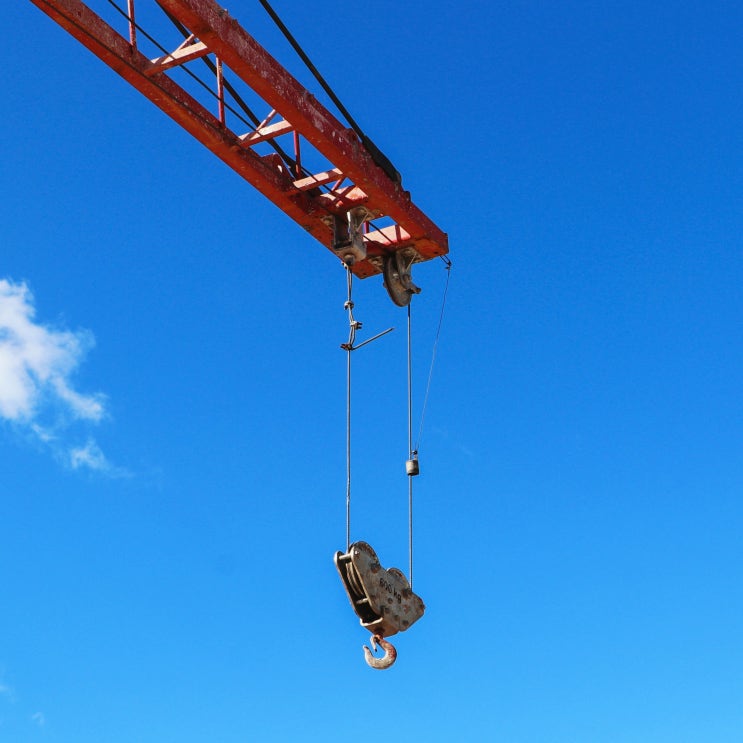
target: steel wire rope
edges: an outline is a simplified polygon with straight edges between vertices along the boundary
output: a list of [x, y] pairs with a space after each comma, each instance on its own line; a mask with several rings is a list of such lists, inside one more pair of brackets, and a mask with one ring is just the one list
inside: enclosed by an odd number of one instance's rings
[[352, 378], [351, 355], [353, 350], [357, 330], [361, 325], [353, 316], [352, 286], [353, 282], [353, 275], [350, 265], [344, 263], [347, 275], [347, 300], [344, 306], [348, 313], [349, 325], [349, 338], [347, 343], [340, 346], [347, 351], [347, 378], [346, 401], [346, 552], [350, 551], [351, 486], [351, 400]]
[[[177, 66], [180, 69], [208, 92], [213, 97], [218, 100], [218, 95], [209, 85], [200, 78], [183, 63]], [[171, 51], [163, 46], [137, 22], [135, 20], [132, 25], [149, 41], [160, 51], [167, 56]], [[248, 126], [254, 125], [253, 122], [246, 120], [238, 111], [228, 104], [225, 104], [225, 108], [233, 114], [243, 123]], [[120, 7], [112, 0], [106, 0], [114, 9], [130, 22], [132, 22], [126, 10]], [[256, 117], [256, 123], [259, 123]]]
[[[236, 118], [247, 126], [259, 126], [260, 118], [256, 115], [229, 81], [225, 79], [224, 84], [225, 89], [249, 120], [244, 119], [239, 112], [228, 103], [225, 103], [225, 108], [237, 117]], [[300, 171], [304, 175], [309, 177], [313, 175], [312, 171], [301, 165], [298, 167], [297, 161], [288, 154], [273, 138], [265, 141], [284, 161], [294, 172]], [[212, 97], [218, 100], [218, 96], [211, 87], [183, 64], [178, 66], [186, 73], [202, 86]], [[185, 38], [190, 35], [187, 28], [166, 10], [160, 6], [164, 14]], [[164, 54], [169, 54], [168, 50], [159, 43], [135, 21], [133, 25], [139, 31]], [[212, 73], [216, 75], [216, 66], [207, 55], [200, 58]], [[131, 22], [127, 12], [121, 8], [112, 0], [107, 0], [121, 15]], [[380, 228], [373, 224], [370, 219], [369, 224], [376, 230], [380, 232], [387, 241], [392, 245], [392, 240], [384, 234]], [[332, 188], [327, 184], [321, 184], [317, 187], [328, 193], [332, 193]]]
[[[260, 119], [251, 109], [233, 86], [228, 80], [224, 80], [224, 87], [248, 119], [226, 101], [224, 107], [245, 125], [255, 127], [260, 123]], [[166, 55], [171, 52], [160, 43], [136, 21], [132, 21], [126, 10], [122, 8], [113, 0], [106, 0], [110, 5], [160, 51]], [[297, 161], [290, 156], [274, 139], [265, 141], [284, 161], [293, 171], [297, 172]], [[184, 73], [190, 77], [215, 99], [219, 100], [218, 94], [203, 80], [184, 64], [178, 66]], [[189, 35], [188, 30], [174, 17], [167, 11], [161, 7], [164, 14], [186, 39]], [[392, 246], [393, 242], [379, 227], [369, 220], [368, 224], [382, 235], [385, 240]], [[205, 55], [202, 60], [212, 73], [216, 74], [216, 65]], [[332, 193], [333, 189], [327, 184], [322, 184], [317, 187], [327, 193]], [[300, 166], [301, 174], [310, 177], [314, 174], [304, 166]]]
[[[272, 7], [266, 0], [259, 1], [364, 144], [376, 163], [394, 180], [400, 181], [399, 174], [389, 160], [364, 133]], [[350, 331], [348, 344], [343, 345], [347, 352], [346, 466], [347, 472], [346, 499], [346, 531], [347, 551], [350, 547], [351, 459], [351, 353], [354, 349], [355, 333], [361, 324], [353, 318], [352, 285], [353, 274], [350, 267], [346, 264], [348, 295], [346, 306], [349, 317]], [[447, 266], [447, 278], [435, 341], [422, 412], [418, 439], [415, 450], [412, 443], [412, 391], [411, 306], [407, 306], [408, 425], [408, 446], [410, 459], [417, 457], [421, 438], [438, 342], [441, 328], [452, 261], [441, 255]], [[224, 107], [246, 126], [257, 126], [261, 121], [237, 92], [232, 84], [225, 80], [223, 85], [248, 118], [244, 118], [233, 106], [223, 101]], [[106, 1], [163, 54], [170, 54], [167, 48], [162, 45], [124, 10], [112, 0]], [[413, 498], [412, 475], [409, 475], [409, 568], [411, 589], [413, 582]], [[313, 174], [304, 167], [297, 168], [297, 163], [272, 139], [267, 142], [288, 165], [308, 176]], [[218, 101], [220, 97], [211, 87], [183, 64], [177, 66]], [[189, 35], [187, 29], [161, 6], [162, 11], [186, 39]], [[216, 75], [216, 65], [206, 56], [201, 58], [211, 71]], [[392, 243], [378, 226], [369, 220], [369, 225]], [[325, 183], [319, 187], [332, 191]]]
[[[413, 417], [412, 365], [412, 341], [411, 302], [407, 306], [407, 391], [408, 439], [409, 461], [417, 459], [417, 451], [413, 451], [413, 425], [412, 421]], [[412, 591], [413, 585], [413, 478], [415, 473], [408, 469], [408, 526], [409, 560], [409, 583]]]
[[347, 352], [346, 420], [346, 531], [347, 551], [350, 550], [351, 486], [351, 440], [352, 436], [351, 419], [351, 402], [352, 380], [351, 354], [381, 337], [393, 331], [394, 326], [384, 330], [356, 345], [355, 343], [357, 330], [362, 327], [362, 323], [356, 320], [353, 314], [354, 304], [352, 297], [353, 274], [350, 263], [343, 263], [347, 273], [347, 299], [344, 306], [348, 313], [349, 325], [349, 335], [348, 342], [341, 344], [341, 348]]
[[[225, 88], [232, 96], [236, 104], [241, 108], [247, 119], [240, 112], [227, 102], [223, 101], [225, 108], [241, 122], [249, 127], [255, 127], [260, 123], [260, 119], [256, 115], [244, 101], [229, 81], [225, 80], [224, 84]], [[172, 52], [163, 46], [137, 22], [132, 20], [125, 9], [120, 7], [112, 0], [106, 0], [110, 5], [129, 22], [149, 41], [160, 51], [166, 55]], [[191, 78], [215, 99], [219, 100], [218, 94], [203, 80], [184, 64], [179, 64], [178, 68]], [[274, 149], [289, 167], [296, 172], [297, 166], [296, 161], [273, 140], [267, 140], [267, 144]], [[185, 28], [161, 6], [163, 12], [186, 38], [190, 35]], [[207, 56], [201, 58], [211, 71], [216, 74], [216, 66]], [[301, 171], [303, 175], [310, 176], [311, 172], [302, 166]]]
[[445, 263], [447, 275], [446, 279], [435, 337], [432, 351], [432, 355], [422, 409], [418, 435], [415, 447], [416, 454], [420, 449], [420, 447], [431, 385], [439, 340], [445, 311], [452, 265], [452, 261], [447, 257], [442, 255], [440, 259]]
[[395, 182], [401, 182], [400, 175], [392, 163], [363, 131], [317, 68], [312, 62], [307, 54], [271, 5], [267, 0], [259, 0], [260, 3], [320, 85], [350, 126], [358, 136], [376, 164]]
[[409, 582], [412, 591], [413, 585], [414, 522], [413, 497], [413, 477], [419, 473], [417, 462], [425, 417], [425, 413], [429, 395], [438, 342], [442, 325], [447, 296], [452, 263], [446, 256], [440, 256], [446, 265], [447, 277], [443, 294], [437, 329], [434, 342], [431, 361], [421, 414], [421, 418], [417, 441], [413, 448], [413, 387], [412, 364], [412, 302], [407, 305], [407, 373], [408, 439], [409, 459], [407, 464], [408, 484], [408, 530], [409, 552]]
[[[224, 79], [224, 88], [251, 121], [247, 121], [230, 107], [227, 108], [247, 125], [256, 127], [260, 124], [260, 120], [229, 81]], [[290, 156], [273, 138], [265, 141], [280, 156], [293, 172], [297, 173], [297, 161]], [[188, 29], [176, 18], [161, 6], [162, 11], [171, 22], [186, 39], [189, 35]], [[208, 56], [201, 57], [201, 59], [211, 72], [216, 75], [216, 66]], [[305, 167], [300, 166], [301, 173], [306, 176], [313, 175]], [[209, 88], [210, 92], [215, 95], [213, 91]]]
[[[236, 103], [252, 121], [246, 121], [231, 106], [226, 107], [245, 124], [256, 126], [260, 123], [260, 119], [250, 108], [229, 81], [225, 80], [223, 84]], [[266, 141], [296, 173], [298, 163], [272, 139]], [[270, 5], [266, 9], [279, 27], [289, 35], [290, 43], [299, 45]], [[175, 27], [180, 31], [184, 38], [188, 37], [189, 33], [185, 26], [160, 5], [162, 11]], [[339, 100], [336, 104], [357, 133], [363, 139], [368, 139], [349, 116]], [[202, 60], [215, 75], [217, 66], [205, 55]], [[217, 97], [216, 93], [205, 83], [191, 73], [213, 97]], [[311, 69], [317, 73], [318, 81], [323, 86], [328, 85], [307, 58]], [[299, 168], [304, 176], [313, 176], [312, 172], [300, 164]], [[169, 53], [157, 44], [150, 36], [143, 32], [146, 37], [160, 48], [165, 53]], [[333, 191], [327, 184], [322, 184], [317, 188], [321, 188], [329, 192]], [[335, 104], [335, 95], [331, 90], [329, 94]], [[121, 9], [116, 6], [120, 13], [128, 18], [127, 14]], [[300, 57], [305, 61], [304, 51], [299, 51]], [[113, 4], [112, 0], [107, 1]], [[139, 28], [135, 22], [135, 27]]]

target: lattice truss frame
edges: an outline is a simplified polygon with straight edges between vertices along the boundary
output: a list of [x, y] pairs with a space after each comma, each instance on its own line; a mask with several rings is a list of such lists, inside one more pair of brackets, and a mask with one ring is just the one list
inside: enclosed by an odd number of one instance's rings
[[[30, 0], [325, 246], [334, 250], [334, 220], [349, 214], [361, 215], [365, 258], [353, 264], [353, 273], [362, 278], [380, 272], [384, 255], [404, 249], [416, 263], [448, 253], [448, 238], [412, 201], [397, 175], [379, 165], [354, 130], [345, 126], [276, 60], [214, 0], [121, 0], [120, 32], [80, 0]], [[186, 36], [158, 56], [137, 22], [140, 11], [151, 14], [154, 8], [164, 10]], [[183, 71], [204, 56], [212, 63], [199, 70], [199, 78], [207, 72], [210, 91], [194, 85]], [[242, 103], [242, 92], [236, 93], [237, 80], [242, 88], [251, 92], [251, 108], [259, 112], [247, 122], [235, 102]]]

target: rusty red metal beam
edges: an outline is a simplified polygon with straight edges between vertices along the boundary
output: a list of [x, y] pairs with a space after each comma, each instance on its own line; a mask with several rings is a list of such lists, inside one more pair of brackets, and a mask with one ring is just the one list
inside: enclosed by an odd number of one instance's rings
[[[411, 201], [409, 193], [377, 166], [355, 133], [344, 126], [213, 0], [159, 0], [159, 4], [192, 34], [193, 46], [183, 46], [154, 62], [138, 51], [133, 23], [129, 24], [129, 38], [123, 37], [80, 0], [30, 0], [149, 99], [317, 239], [332, 250], [332, 232], [328, 224], [328, 216], [362, 204], [375, 215], [388, 217], [396, 224], [381, 231], [370, 231], [366, 238], [369, 259], [355, 264], [353, 272], [362, 277], [379, 272], [378, 256], [402, 248], [413, 248], [423, 261], [448, 252], [447, 236]], [[217, 118], [166, 74], [167, 70], [205, 53], [212, 54], [243, 81], [282, 119], [278, 124], [258, 128], [256, 132], [238, 135], [225, 125], [222, 104]], [[297, 151], [300, 135], [333, 165], [315, 177], [297, 178], [277, 155], [260, 156], [251, 148], [257, 143], [292, 131]], [[330, 182], [340, 175], [348, 183], [341, 190], [324, 193], [312, 186], [313, 180], [320, 186]], [[133, 18], [134, 0], [128, 0], [128, 14]]]
[[149, 78], [148, 72], [153, 63], [79, 0], [30, 0], [178, 123], [325, 245], [331, 240], [331, 230], [321, 221], [315, 218], [317, 206], [307, 199], [298, 198], [293, 185], [293, 175], [269, 158], [260, 157], [250, 150], [239, 146], [234, 135], [230, 134], [211, 113], [168, 77], [161, 73]]
[[345, 127], [272, 57], [224, 10], [211, 0], [159, 0], [160, 4], [180, 21], [204, 43], [226, 62], [230, 68], [288, 121], [342, 172], [367, 194], [372, 205], [379, 205], [383, 213], [405, 226], [413, 238], [427, 237], [446, 246], [446, 236], [410, 200], [409, 194], [376, 165], [355, 134]]

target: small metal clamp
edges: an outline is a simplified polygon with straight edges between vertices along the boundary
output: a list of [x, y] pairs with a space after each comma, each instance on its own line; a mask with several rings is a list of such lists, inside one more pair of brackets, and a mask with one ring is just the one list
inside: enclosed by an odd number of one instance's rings
[[363, 224], [374, 216], [364, 207], [357, 207], [342, 214], [333, 215], [332, 223], [333, 235], [333, 250], [343, 262], [349, 267], [367, 258], [367, 252], [362, 230]]

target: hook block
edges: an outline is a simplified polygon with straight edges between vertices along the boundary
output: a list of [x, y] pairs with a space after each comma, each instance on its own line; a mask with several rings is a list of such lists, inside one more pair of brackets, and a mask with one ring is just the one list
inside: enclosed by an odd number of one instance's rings
[[383, 569], [375, 552], [366, 542], [360, 541], [352, 544], [347, 553], [336, 552], [335, 563], [354, 610], [360, 619], [360, 623], [378, 637], [387, 637], [406, 630], [424, 614], [425, 606], [421, 598], [413, 592], [405, 575], [397, 568]]

